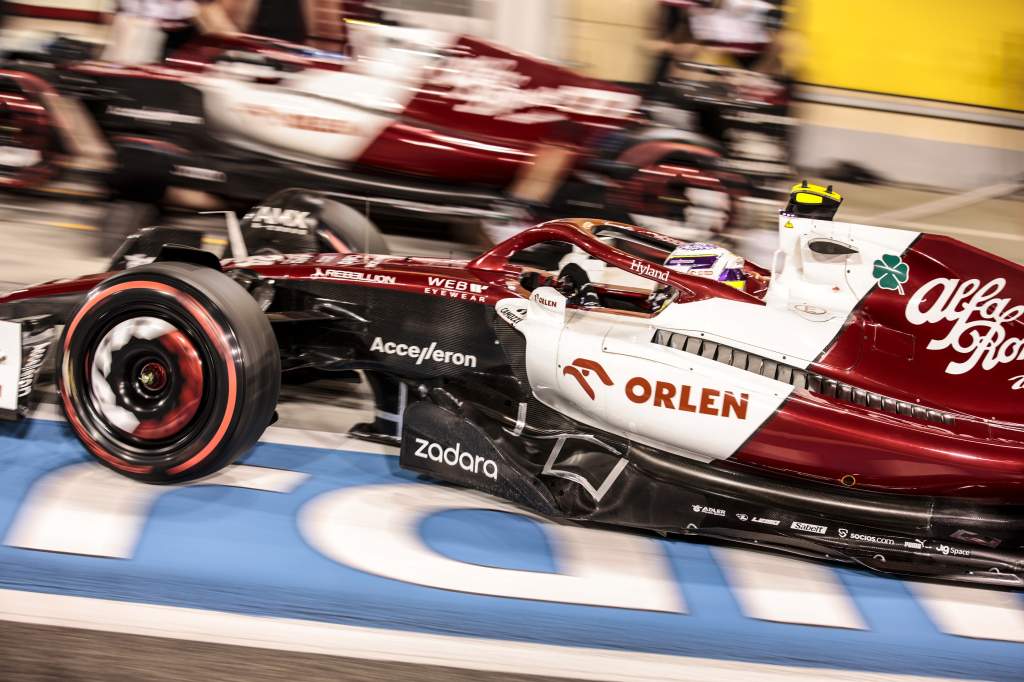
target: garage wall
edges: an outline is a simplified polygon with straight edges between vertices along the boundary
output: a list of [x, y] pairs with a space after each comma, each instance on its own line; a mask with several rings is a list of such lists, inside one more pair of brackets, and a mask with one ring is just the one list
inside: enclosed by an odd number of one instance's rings
[[651, 58], [644, 46], [656, 16], [658, 0], [551, 0], [558, 5], [556, 9], [563, 39], [560, 59], [582, 73], [611, 80], [641, 82], [647, 80]]
[[976, 2], [954, 0], [799, 0], [793, 18], [806, 37], [807, 59], [801, 80], [816, 84], [989, 107], [1024, 110], [1024, 0], [983, 0]]

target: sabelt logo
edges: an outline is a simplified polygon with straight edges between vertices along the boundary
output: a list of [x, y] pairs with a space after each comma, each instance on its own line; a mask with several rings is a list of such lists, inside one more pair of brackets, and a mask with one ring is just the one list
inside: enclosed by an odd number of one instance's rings
[[477, 359], [475, 355], [438, 349], [436, 340], [428, 346], [419, 346], [411, 344], [389, 341], [385, 341], [379, 336], [372, 341], [370, 351], [401, 357], [407, 357], [415, 360], [415, 365], [421, 365], [425, 360], [441, 364], [448, 364], [457, 366], [475, 368], [477, 364]]
[[630, 268], [632, 271], [645, 276], [653, 277], [663, 282], [667, 282], [669, 276], [668, 271], [639, 260], [634, 259], [631, 263]]
[[415, 438], [417, 448], [413, 455], [420, 458], [458, 468], [469, 473], [481, 474], [495, 481], [498, 479], [498, 467], [495, 461], [463, 450], [461, 444], [457, 442], [454, 446], [445, 447], [437, 443], [420, 438]]
[[353, 270], [341, 270], [331, 267], [317, 267], [309, 277], [314, 280], [349, 280], [353, 282], [372, 282], [376, 284], [395, 284], [398, 280], [389, 274], [372, 274], [369, 272], [360, 272]]
[[828, 527], [826, 526], [819, 525], [796, 521], [791, 524], [792, 529], [810, 533], [821, 534], [827, 533]]
[[[737, 395], [731, 391], [708, 388], [697, 389], [685, 384], [678, 385], [663, 381], [652, 381], [643, 377], [637, 376], [628, 380], [624, 387], [625, 395], [632, 403], [649, 404], [654, 407], [728, 418], [747, 419], [750, 394], [744, 392]], [[578, 358], [563, 369], [562, 374], [573, 377], [592, 401], [597, 397], [588, 379], [592, 372], [606, 387], [615, 385], [610, 376], [600, 363], [584, 358]]]

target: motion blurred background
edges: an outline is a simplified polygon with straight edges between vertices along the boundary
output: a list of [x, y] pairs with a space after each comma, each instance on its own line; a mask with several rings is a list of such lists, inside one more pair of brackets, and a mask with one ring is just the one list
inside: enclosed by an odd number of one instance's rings
[[[3, 3], [3, 50], [11, 69], [47, 62], [44, 76], [61, 94], [46, 101], [41, 119], [27, 118], [12, 99], [5, 101], [0, 186], [20, 191], [7, 205], [31, 208], [36, 223], [81, 227], [72, 240], [92, 256], [107, 256], [126, 235], [150, 222], [178, 222], [204, 231], [207, 247], [224, 244], [220, 221], [194, 217], [201, 208], [243, 211], [276, 188], [311, 185], [310, 178], [273, 171], [255, 181], [216, 163], [238, 151], [219, 149], [198, 160], [178, 161], [177, 178], [151, 177], [167, 159], [148, 156], [157, 145], [175, 144], [195, 152], [236, 133], [208, 122], [209, 138], [178, 137], [109, 120], [113, 104], [95, 95], [108, 89], [95, 64], [164, 64], [174, 69], [155, 78], [178, 80], [197, 70], [224, 66], [223, 54], [268, 53], [267, 45], [221, 45], [216, 57], [193, 46], [222, 37], [257, 34], [310, 47], [299, 59], [337, 59], [358, 71], [360, 63], [390, 60], [372, 29], [381, 25], [425, 28], [482, 39], [504, 51], [548, 60], [592, 79], [587, 87], [627, 87], [639, 97], [629, 125], [634, 142], [663, 137], [691, 145], [683, 157], [637, 160], [621, 136], [568, 144], [583, 163], [536, 151], [557, 136], [527, 127], [513, 133], [534, 171], [488, 185], [488, 202], [516, 201], [516, 210], [473, 208], [486, 229], [466, 225], [466, 211], [409, 231], [424, 214], [376, 212], [373, 219], [395, 246], [416, 252], [470, 252], [540, 219], [573, 213], [625, 220], [660, 229], [688, 228], [680, 236], [723, 240], [761, 261], [769, 257], [771, 237], [744, 236], [745, 230], [770, 228], [788, 186], [805, 177], [835, 183], [848, 194], [845, 219], [942, 231], [1021, 258], [1018, 197], [1024, 170], [1024, 5], [1016, 0], [886, 2], [879, 0], [210, 0], [9, 0]], [[406, 159], [375, 161], [361, 158], [314, 158], [312, 164], [402, 177], [402, 183], [430, 179], [430, 164], [408, 174]], [[510, 81], [480, 69], [452, 80], [456, 87], [508, 90]], [[310, 161], [273, 142], [243, 163], [257, 166], [265, 158]], [[128, 89], [131, 109], [159, 109], [164, 104]], [[669, 189], [651, 181], [668, 163]], [[205, 118], [216, 118], [215, 98], [207, 91]], [[709, 181], [728, 191], [725, 201], [706, 190]], [[22, 97], [23, 82], [13, 80], [3, 90]], [[263, 82], [236, 69], [228, 76]], [[478, 186], [455, 178], [447, 187]], [[536, 88], [527, 78], [511, 88]], [[372, 202], [364, 201], [357, 209], [368, 214]], [[367, 95], [354, 89], [351, 101]], [[327, 181], [319, 189], [339, 189]]]
[[[835, 186], [846, 197], [838, 219], [949, 234], [1019, 262], [1024, 255], [1024, 0], [206, 0], [3, 0], [0, 7], [0, 281], [5, 287], [105, 270], [124, 237], [149, 224], [171, 225], [219, 254], [229, 249], [223, 216], [199, 213], [223, 209], [248, 222], [250, 208], [278, 189], [312, 184], [336, 196], [383, 236], [372, 247], [401, 255], [472, 255], [517, 229], [556, 215], [600, 215], [725, 244], [741, 255], [767, 264], [775, 247], [777, 216], [790, 186], [804, 178]], [[138, 591], [148, 596], [156, 575], [166, 603], [260, 613], [260, 599], [282, 604], [285, 615], [416, 630], [424, 617], [437, 632], [572, 644], [730, 658], [695, 669], [690, 679], [779, 679], [801, 671], [812, 679], [907, 679], [903, 675], [1024, 680], [1024, 609], [1017, 594], [890, 581], [769, 556], [681, 543], [663, 543], [691, 613], [662, 614], [488, 601], [500, 618], [451, 623], [449, 598], [470, 609], [478, 595], [418, 593], [358, 575], [342, 585], [325, 569], [314, 592], [287, 559], [320, 569], [305, 544], [285, 533], [222, 543], [215, 523], [203, 551], [253, 549], [251, 565], [194, 569], [201, 560], [146, 535], [154, 566], [131, 558], [113, 570], [78, 555], [55, 569], [63, 581], [121, 585], [116, 570], [141, 570]], [[136, 609], [118, 635], [52, 627], [46, 619], [11, 625], [12, 593], [0, 593], [0, 679], [181, 679], [183, 659], [195, 665], [191, 679], [479, 679], [478, 668], [506, 671], [492, 679], [533, 680], [488, 650], [451, 645], [470, 662], [423, 664], [435, 653], [411, 634], [392, 650], [351, 650], [343, 666], [319, 657], [330, 645], [298, 645], [288, 654], [238, 648], [274, 633], [233, 640], [220, 620], [209, 626], [205, 644], [142, 636], [160, 615]], [[492, 62], [476, 71], [444, 66], [444, 96], [463, 88], [468, 102], [538, 116], [480, 133], [460, 113], [389, 110], [381, 81], [421, 87], [390, 72], [400, 58], [429, 46], [438, 58], [450, 55], [430, 36], [377, 30], [401, 26], [482, 39], [461, 49], [507, 62], [519, 55], [546, 60], [593, 80], [572, 81], [572, 87], [607, 90], [631, 103], [606, 120], [583, 120], [602, 137], [555, 125], [538, 133], [531, 126], [568, 117], [566, 101], [521, 99], [543, 86]], [[282, 405], [278, 451], [267, 447], [252, 462], [272, 467], [285, 460], [309, 464], [317, 485], [394, 482], [389, 466], [346, 452], [358, 447], [342, 435], [372, 407], [365, 394], [336, 392], [289, 393]], [[435, 135], [385, 154], [372, 144], [335, 161], [274, 128], [344, 134], [348, 104], [361, 125], [386, 118]], [[532, 571], [505, 525], [454, 524], [451, 543], [473, 559], [473, 541]], [[166, 513], [160, 526], [173, 541], [199, 536], [210, 521], [195, 510], [223, 504], [211, 486]], [[47, 432], [32, 442], [9, 439], [6, 466], [19, 467], [26, 447], [39, 467], [77, 462], [78, 446]], [[517, 172], [484, 183], [484, 171], [461, 161], [431, 168], [428, 155], [457, 149], [530, 159]], [[657, 679], [659, 669], [685, 680], [684, 669], [646, 660], [648, 678], [630, 678], [630, 660], [621, 658], [602, 675], [600, 659], [576, 664], [597, 679]], [[39, 552], [20, 551], [0, 572], [32, 594]], [[242, 102], [260, 123], [224, 124], [216, 98]], [[359, 235], [352, 242], [274, 243], [269, 250], [364, 248]], [[367, 76], [367, 87], [337, 91], [338, 70]], [[88, 490], [67, 503], [74, 514], [108, 493]], [[383, 663], [402, 647], [417, 651], [418, 664]], [[731, 662], [751, 660], [796, 667], [754, 672]], [[630, 568], [644, 559], [625, 550], [608, 561]], [[206, 105], [171, 86], [198, 82]], [[273, 511], [291, 532], [295, 510], [283, 503]], [[651, 143], [676, 155], [657, 158], [636, 151]], [[24, 490], [12, 487], [0, 502], [16, 509]], [[309, 458], [288, 444], [326, 448]], [[293, 43], [253, 43], [245, 33]], [[25, 466], [20, 485], [40, 473]], [[640, 641], [653, 631], [666, 633], [656, 642]], [[553, 75], [555, 93], [570, 77]]]
[[[888, 2], [881, 0], [724, 0], [720, 1], [598, 0], [296, 0], [265, 1], [211, 0], [198, 8], [195, 23], [202, 29], [252, 29], [280, 37], [299, 38], [325, 49], [344, 47], [346, 21], [381, 19], [475, 35], [513, 49], [555, 60], [589, 76], [645, 86], [652, 80], [660, 54], [670, 45], [682, 54], [683, 31], [666, 15], [709, 12], [736, 18], [718, 20], [725, 43], [731, 30], [742, 42], [744, 30], [763, 41], [763, 29], [742, 27], [767, 15], [784, 26], [779, 35], [770, 38], [783, 64], [775, 69], [799, 82], [793, 113], [803, 124], [793, 143], [797, 167], [821, 171], [842, 162], [856, 163], [888, 180], [962, 190], [1024, 173], [1024, 135], [1020, 113], [1024, 106], [1024, 5], [1014, 0], [986, 0], [978, 4], [951, 0]], [[9, 0], [4, 3], [4, 29], [50, 31], [104, 42], [116, 33], [116, 11], [190, 13], [190, 9], [157, 9], [162, 5], [178, 8], [193, 3], [174, 0], [140, 2], [108, 0]], [[240, 17], [251, 16], [256, 4], [270, 6], [268, 19], [258, 26], [245, 26]], [[723, 63], [736, 62], [726, 49], [700, 55]], [[212, 20], [211, 4], [223, 6], [229, 23]]]

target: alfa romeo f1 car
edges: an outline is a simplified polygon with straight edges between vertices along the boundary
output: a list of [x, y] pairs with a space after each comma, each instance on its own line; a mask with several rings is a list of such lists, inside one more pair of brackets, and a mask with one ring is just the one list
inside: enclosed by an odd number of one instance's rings
[[[770, 268], [760, 267], [711, 244], [689, 244], [629, 224], [572, 218], [538, 224], [468, 262], [359, 254], [282, 254], [223, 260], [197, 250], [165, 246], [151, 264], [18, 290], [0, 299], [0, 403], [9, 417], [24, 415], [49, 357], [69, 426], [97, 460], [127, 477], [167, 484], [208, 475], [246, 453], [274, 417], [280, 382], [292, 373], [360, 373], [374, 390], [375, 419], [356, 427], [355, 434], [400, 444], [400, 465], [433, 478], [479, 489], [551, 517], [734, 542], [856, 564], [886, 572], [1014, 587], [1024, 581], [1024, 425], [1018, 400], [1024, 385], [1024, 272], [1019, 266], [950, 238], [831, 220], [841, 198], [825, 187], [797, 186], [778, 225], [779, 249]], [[518, 264], [517, 253], [548, 241], [573, 245], [558, 272]]]
[[[720, 228], [728, 224], [746, 184], [741, 176], [719, 170], [714, 146], [688, 133], [646, 123], [639, 115], [640, 96], [633, 91], [468, 37], [404, 26], [351, 26], [352, 56], [320, 52], [298, 45], [252, 36], [205, 36], [160, 64], [130, 67], [88, 60], [60, 64], [58, 68], [14, 62], [0, 72], [10, 129], [22, 132], [8, 147], [31, 147], [11, 157], [0, 185], [25, 186], [50, 176], [48, 161], [61, 146], [55, 143], [93, 127], [57, 114], [61, 98], [82, 102], [117, 160], [108, 181], [123, 199], [158, 202], [168, 186], [204, 191], [238, 208], [291, 185], [331, 191], [362, 210], [369, 208], [376, 221], [427, 222], [480, 221], [521, 226], [552, 216], [581, 213], [634, 222], [644, 215], [700, 228]], [[66, 131], [64, 136], [47, 135], [48, 128]]]

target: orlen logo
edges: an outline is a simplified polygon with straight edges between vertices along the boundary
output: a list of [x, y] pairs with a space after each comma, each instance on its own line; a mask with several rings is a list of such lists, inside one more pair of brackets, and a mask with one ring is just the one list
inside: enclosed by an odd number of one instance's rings
[[[749, 400], [749, 393], [734, 394], [730, 391], [710, 388], [696, 389], [685, 384], [678, 385], [662, 381], [651, 381], [638, 375], [627, 381], [624, 387], [625, 395], [631, 402], [680, 411], [741, 419], [747, 419]], [[613, 386], [614, 382], [599, 362], [583, 358], [577, 358], [569, 365], [563, 368], [562, 375], [573, 377], [592, 401], [597, 395], [588, 380], [591, 372], [606, 386]]]
[[477, 474], [483, 473], [486, 477], [496, 481], [498, 476], [498, 467], [494, 460], [488, 459], [478, 455], [474, 455], [461, 449], [461, 444], [457, 442], [453, 447], [444, 447], [437, 443], [420, 438], [415, 438], [417, 448], [414, 455], [437, 463], [442, 463], [451, 467], [456, 467], [470, 473]]
[[552, 310], [557, 309], [558, 305], [557, 301], [545, 298], [542, 296], [538, 295], [534, 298], [539, 304], [544, 306]]
[[676, 385], [668, 382], [658, 381], [652, 382], [642, 377], [634, 377], [625, 384], [625, 394], [633, 403], [650, 403], [657, 407], [715, 416], [728, 417], [734, 416], [739, 419], [747, 419], [749, 394], [741, 392], [738, 396], [730, 391], [723, 391], [706, 387], [697, 391], [692, 387], [685, 384]]
[[613, 382], [602, 366], [598, 363], [589, 359], [577, 358], [569, 365], [564, 368], [562, 374], [572, 376], [579, 383], [581, 387], [591, 400], [595, 399], [596, 395], [588, 380], [590, 373], [593, 372], [600, 381], [606, 386], [612, 386]]

